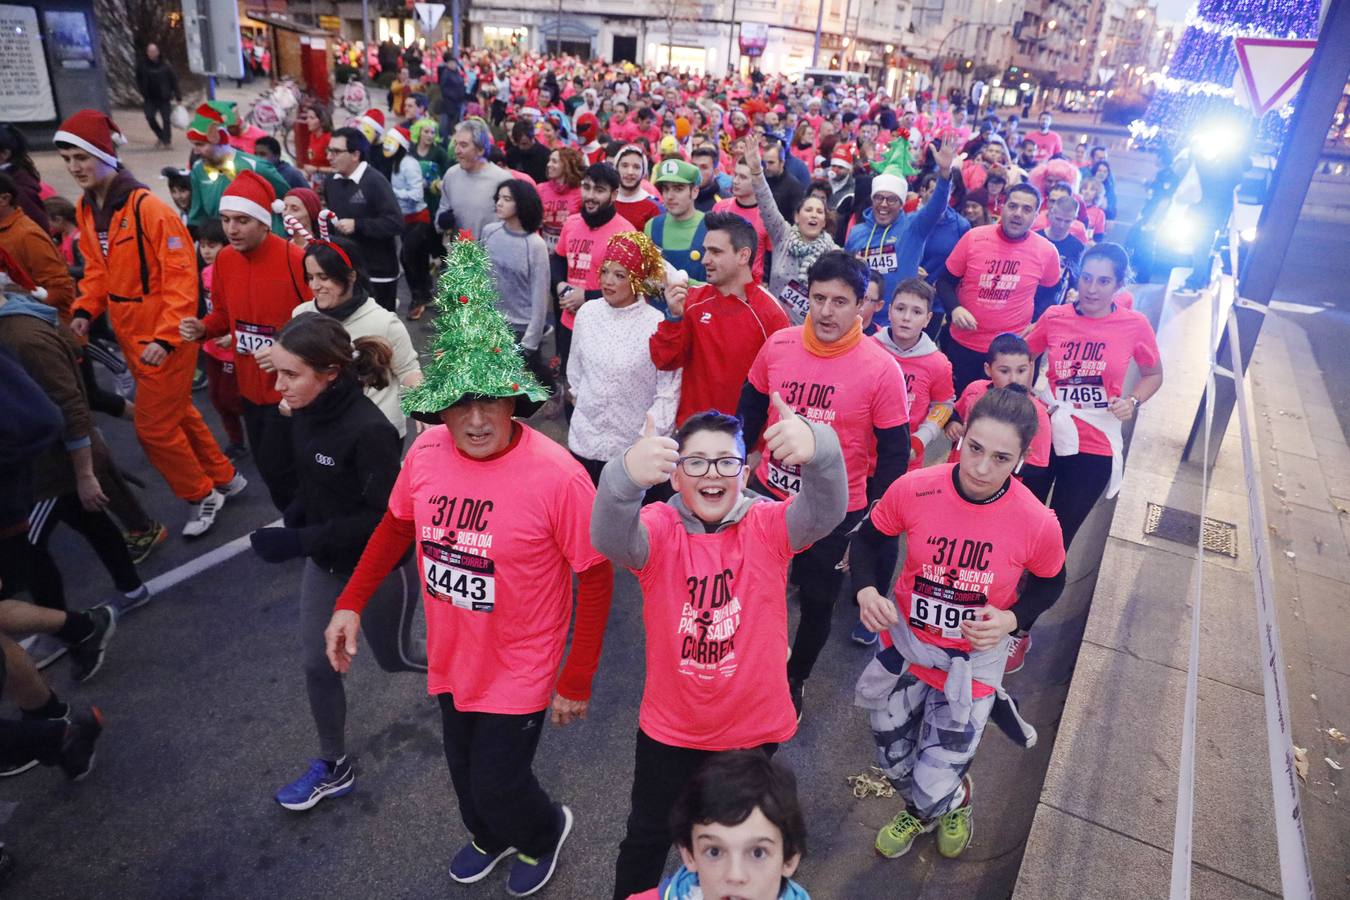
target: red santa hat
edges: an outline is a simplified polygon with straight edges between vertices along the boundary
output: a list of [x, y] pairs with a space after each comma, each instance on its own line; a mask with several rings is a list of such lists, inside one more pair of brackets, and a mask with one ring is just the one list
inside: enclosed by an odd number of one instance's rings
[[46, 290], [37, 286], [30, 275], [23, 267], [8, 251], [0, 247], [0, 290], [7, 293], [14, 292], [21, 292], [29, 294], [38, 300], [45, 300], [47, 296]]
[[274, 190], [268, 181], [251, 169], [246, 169], [239, 172], [225, 189], [219, 203], [219, 212], [236, 212], [248, 215], [271, 226], [272, 221], [272, 204], [276, 198]]
[[852, 168], [855, 158], [856, 148], [851, 143], [840, 143], [834, 148], [830, 161], [831, 165], [839, 164], [848, 168]]
[[85, 109], [77, 112], [63, 122], [53, 137], [54, 142], [68, 144], [83, 150], [114, 168], [118, 166], [117, 146], [126, 143], [125, 136], [106, 113], [91, 109]]
[[384, 114], [381, 110], [372, 108], [368, 110], [359, 117], [357, 119], [355, 124], [358, 128], [361, 124], [369, 124], [379, 135], [383, 135], [385, 128], [385, 118]]
[[390, 137], [400, 145], [405, 151], [411, 149], [411, 135], [409, 129], [399, 126], [388, 131], [385, 137]]

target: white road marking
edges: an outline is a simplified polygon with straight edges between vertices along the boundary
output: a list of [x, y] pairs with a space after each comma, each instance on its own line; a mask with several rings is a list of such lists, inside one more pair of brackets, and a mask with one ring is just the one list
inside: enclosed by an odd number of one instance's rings
[[[157, 595], [209, 569], [238, 555], [250, 547], [249, 535], [245, 534], [150, 580], [147, 585], [152, 594]], [[279, 519], [261, 527], [279, 527], [285, 523]]]

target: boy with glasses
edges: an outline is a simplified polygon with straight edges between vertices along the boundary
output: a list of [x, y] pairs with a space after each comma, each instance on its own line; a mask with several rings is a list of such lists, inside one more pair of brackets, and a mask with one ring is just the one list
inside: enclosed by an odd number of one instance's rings
[[[828, 425], [807, 423], [776, 393], [771, 397], [779, 420], [764, 433], [767, 449], [787, 464], [801, 466], [801, 489], [792, 502], [774, 501], [746, 491], [745, 444], [739, 419], [712, 410], [693, 415], [671, 439], [656, 434], [650, 422], [642, 438], [603, 469], [591, 522], [592, 546], [613, 561], [634, 571], [643, 590], [647, 677], [640, 709], [630, 813], [616, 868], [616, 899], [657, 887], [670, 843], [669, 816], [684, 785], [708, 757], [731, 750], [758, 749], [769, 755], [796, 733], [796, 716], [783, 666], [788, 650], [787, 573], [793, 554], [831, 533], [844, 516], [849, 487], [837, 436]], [[677, 493], [669, 502], [641, 506], [645, 491], [670, 479]]]

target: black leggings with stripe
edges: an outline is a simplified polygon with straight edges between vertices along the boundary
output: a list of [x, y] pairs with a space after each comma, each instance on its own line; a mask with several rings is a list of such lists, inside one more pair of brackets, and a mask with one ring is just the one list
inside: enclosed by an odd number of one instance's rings
[[4, 554], [27, 557], [27, 567], [19, 564], [14, 575], [19, 583], [5, 585], [4, 592], [8, 595], [26, 586], [37, 605], [62, 610], [66, 609], [62, 569], [52, 557], [47, 545], [56, 526], [63, 522], [82, 535], [94, 550], [111, 576], [117, 589], [123, 592], [134, 591], [142, 582], [125, 544], [122, 533], [105, 511], [87, 511], [75, 493], [39, 501], [30, 514], [26, 554], [21, 546], [9, 548], [17, 552]]

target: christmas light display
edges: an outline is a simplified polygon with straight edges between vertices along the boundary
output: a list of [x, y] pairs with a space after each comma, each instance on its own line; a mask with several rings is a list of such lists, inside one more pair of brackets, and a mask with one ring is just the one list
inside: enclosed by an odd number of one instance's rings
[[[1143, 119], [1132, 124], [1131, 130], [1137, 137], [1151, 138], [1157, 135], [1188, 135], [1192, 128], [1214, 114], [1233, 115], [1236, 101], [1233, 86], [1239, 63], [1233, 44], [1234, 37], [1311, 38], [1317, 37], [1321, 0], [1199, 0], [1187, 16], [1187, 26]], [[1291, 102], [1263, 117], [1258, 132], [1261, 139], [1282, 142], [1293, 106]]]

